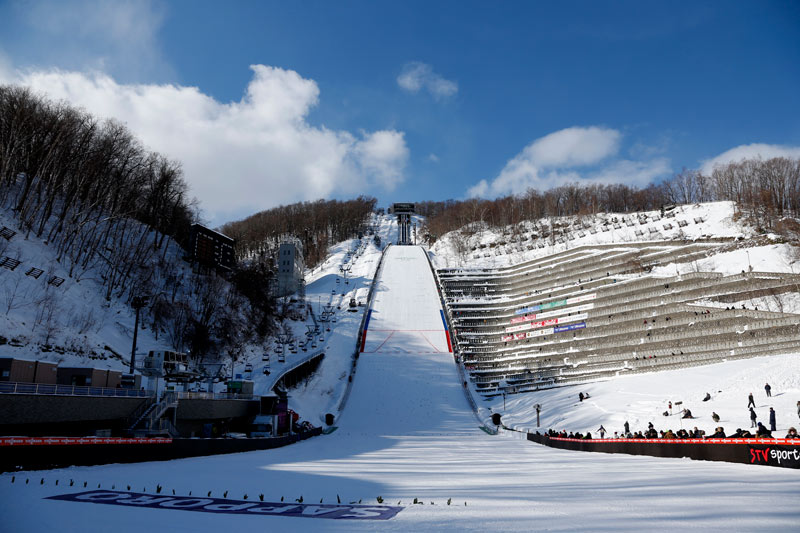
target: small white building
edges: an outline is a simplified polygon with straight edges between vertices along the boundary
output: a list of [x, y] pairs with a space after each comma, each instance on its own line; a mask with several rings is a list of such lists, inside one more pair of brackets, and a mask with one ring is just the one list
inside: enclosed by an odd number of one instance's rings
[[298, 240], [291, 242], [285, 242], [281, 244], [278, 252], [277, 261], [278, 272], [276, 288], [276, 296], [283, 297], [302, 290], [304, 287], [304, 263], [302, 246]]

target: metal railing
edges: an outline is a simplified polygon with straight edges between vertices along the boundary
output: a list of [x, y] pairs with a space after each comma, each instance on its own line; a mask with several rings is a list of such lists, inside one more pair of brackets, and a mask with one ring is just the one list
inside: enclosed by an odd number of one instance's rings
[[252, 400], [257, 397], [253, 394], [231, 393], [212, 393], [208, 392], [182, 391], [174, 393], [177, 394], [177, 399], [182, 400], [222, 400], [226, 399], [235, 400]]
[[139, 390], [123, 388], [115, 388], [84, 386], [60, 385], [31, 383], [11, 382], [0, 382], [0, 393], [11, 394], [59, 395], [68, 396], [89, 396], [112, 397], [135, 397], [144, 398], [154, 396], [154, 391]]

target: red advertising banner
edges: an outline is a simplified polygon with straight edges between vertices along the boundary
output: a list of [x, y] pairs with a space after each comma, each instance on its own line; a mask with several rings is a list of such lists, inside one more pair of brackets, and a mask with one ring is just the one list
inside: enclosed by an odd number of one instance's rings
[[135, 438], [113, 437], [0, 437], [0, 447], [4, 446], [61, 445], [86, 445], [109, 444], [168, 444], [172, 442], [172, 438]]

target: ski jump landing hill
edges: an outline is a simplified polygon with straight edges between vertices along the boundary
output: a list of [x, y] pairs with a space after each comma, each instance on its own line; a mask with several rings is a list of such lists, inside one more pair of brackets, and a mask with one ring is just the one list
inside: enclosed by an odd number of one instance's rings
[[[375, 289], [365, 352], [361, 353], [347, 408], [342, 414], [336, 432], [274, 450], [130, 465], [119, 464], [22, 474], [0, 474], [0, 493], [4, 514], [0, 530], [29, 532], [70, 530], [84, 533], [105, 532], [113, 522], [114, 533], [138, 533], [156, 525], [172, 531], [264, 530], [277, 531], [428, 531], [435, 530], [486, 531], [574, 530], [643, 531], [658, 526], [712, 530], [792, 529], [797, 523], [796, 497], [800, 484], [794, 471], [729, 464], [596, 453], [581, 453], [526, 444], [512, 431], [490, 436], [480, 429], [466, 400], [453, 356], [448, 351], [435, 284], [423, 249], [401, 246], [390, 248]], [[318, 519], [351, 513], [361, 503], [372, 508], [383, 500], [398, 513], [379, 527], [372, 521]], [[68, 495], [93, 489], [112, 492], [99, 497], [125, 500], [104, 505], [87, 505]], [[151, 506], [125, 505], [137, 501], [120, 488], [129, 486], [144, 493]], [[200, 506], [215, 507], [215, 512], [197, 512]]]
[[354, 432], [376, 434], [414, 434], [420, 432], [479, 431], [460, 386], [461, 381], [449, 347], [445, 323], [433, 275], [423, 249], [415, 246], [392, 246], [387, 252], [380, 277], [376, 282], [374, 298], [366, 322], [358, 370], [347, 409], [343, 412], [338, 434]]

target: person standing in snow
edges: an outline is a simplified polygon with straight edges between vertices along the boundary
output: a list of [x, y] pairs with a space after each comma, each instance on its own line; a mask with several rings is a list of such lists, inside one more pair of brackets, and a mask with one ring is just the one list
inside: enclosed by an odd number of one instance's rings
[[752, 393], [750, 393], [748, 397], [748, 408], [753, 407], [753, 408], [755, 407], [754, 398]]
[[668, 403], [668, 409], [671, 416], [672, 413], [672, 403], [670, 400]]
[[772, 431], [776, 431], [776, 415], [774, 409], [770, 406], [769, 413], [769, 418], [770, 430]]
[[626, 436], [630, 433], [630, 429], [629, 422], [627, 421], [625, 421], [624, 426], [624, 432]]
[[599, 432], [601, 440], [602, 438], [603, 440], [606, 431], [602, 424], [598, 429], [597, 431]]
[[768, 384], [770, 383], [766, 383], [764, 388], [766, 393], [767, 398], [768, 397], [771, 397], [771, 386]]
[[756, 427], [756, 424], [757, 416], [753, 408], [751, 406], [750, 409], [751, 428]]
[[800, 418], [800, 401], [798, 401], [797, 404], [797, 410], [798, 418]]

